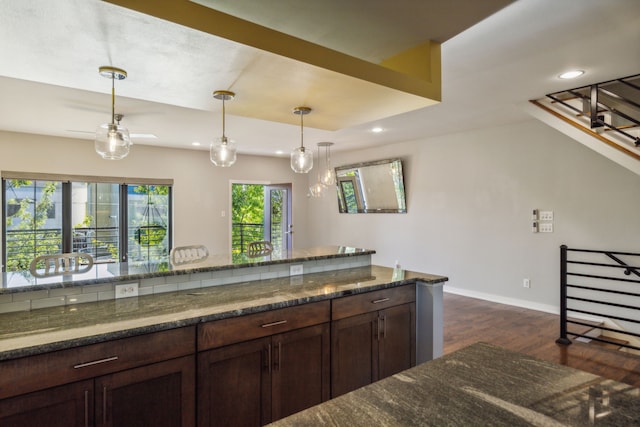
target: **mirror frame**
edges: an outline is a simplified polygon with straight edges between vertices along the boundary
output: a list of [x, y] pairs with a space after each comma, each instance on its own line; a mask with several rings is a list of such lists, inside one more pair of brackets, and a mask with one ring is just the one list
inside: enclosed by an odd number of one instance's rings
[[[406, 200], [406, 193], [404, 183], [402, 160], [398, 158], [366, 162], [335, 167], [337, 198], [338, 196], [338, 209], [340, 213], [407, 213]], [[395, 165], [397, 173], [398, 187], [402, 194], [399, 207], [395, 209], [370, 207], [365, 206], [365, 199], [363, 195], [362, 183], [357, 175], [347, 175], [347, 173], [359, 169], [377, 166]], [[349, 187], [353, 190], [356, 206], [356, 210], [349, 210], [347, 206], [347, 200], [345, 194], [345, 188]]]

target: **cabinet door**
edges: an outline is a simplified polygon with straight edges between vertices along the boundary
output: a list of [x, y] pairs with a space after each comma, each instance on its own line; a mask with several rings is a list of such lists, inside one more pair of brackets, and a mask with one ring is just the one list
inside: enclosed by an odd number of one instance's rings
[[378, 361], [374, 364], [374, 368], [378, 368], [374, 372], [374, 380], [378, 380], [389, 376], [416, 365], [415, 364], [415, 303], [410, 303], [382, 310], [378, 314]]
[[273, 355], [272, 368], [272, 417], [270, 421], [274, 421], [322, 402], [330, 398], [330, 353], [329, 324], [327, 323], [272, 336]]
[[378, 312], [372, 312], [337, 320], [332, 322], [331, 331], [331, 397], [335, 397], [371, 383], [373, 381], [374, 347], [377, 330], [376, 330]]
[[93, 424], [93, 380], [89, 380], [56, 387], [11, 398], [0, 400], [0, 425], [4, 427], [30, 427], [39, 426], [58, 427], [89, 426]]
[[195, 426], [195, 356], [187, 356], [99, 377], [95, 379], [96, 394], [96, 426]]
[[203, 352], [198, 355], [198, 426], [257, 426], [268, 423], [271, 417], [270, 386], [270, 373], [273, 354], [270, 344], [271, 338], [267, 337]]

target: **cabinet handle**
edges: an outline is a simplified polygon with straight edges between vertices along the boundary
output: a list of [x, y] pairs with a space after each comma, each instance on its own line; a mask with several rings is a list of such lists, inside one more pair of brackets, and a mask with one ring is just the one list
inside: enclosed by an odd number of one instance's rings
[[118, 360], [118, 356], [114, 356], [107, 358], [98, 360], [79, 364], [73, 366], [74, 369], [78, 369], [103, 363]]
[[272, 354], [271, 344], [268, 344], [266, 351], [267, 355], [266, 354], [267, 363], [265, 367], [269, 372], [269, 374], [271, 374], [272, 364]]
[[382, 326], [382, 338], [385, 339], [386, 339], [386, 316], [382, 316], [381, 318]]
[[277, 349], [277, 358], [275, 363], [274, 370], [276, 371], [280, 369], [281, 359], [282, 350], [281, 346], [281, 342], [278, 342]]
[[261, 326], [262, 328], [266, 328], [270, 327], [287, 323], [287, 320], [282, 320], [273, 322], [269, 323], [263, 324]]
[[89, 391], [85, 389], [84, 396], [84, 413], [85, 427], [89, 427]]
[[107, 385], [103, 386], [103, 425], [107, 425]]
[[371, 301], [373, 304], [377, 304], [389, 301], [391, 299], [389, 298], [384, 298], [380, 299]]

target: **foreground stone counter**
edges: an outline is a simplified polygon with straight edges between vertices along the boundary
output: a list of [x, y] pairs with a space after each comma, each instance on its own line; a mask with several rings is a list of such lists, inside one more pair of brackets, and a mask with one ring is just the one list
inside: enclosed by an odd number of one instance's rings
[[486, 426], [623, 426], [640, 425], [640, 389], [567, 367], [538, 360], [485, 343], [478, 343], [435, 360], [428, 362], [288, 417], [272, 424], [279, 427], [294, 426]]
[[10, 313], [0, 314], [0, 361], [57, 350], [196, 324], [203, 322], [334, 298], [342, 296], [416, 283], [440, 286], [447, 281], [447, 277], [376, 266], [354, 268], [222, 285], [144, 296]]

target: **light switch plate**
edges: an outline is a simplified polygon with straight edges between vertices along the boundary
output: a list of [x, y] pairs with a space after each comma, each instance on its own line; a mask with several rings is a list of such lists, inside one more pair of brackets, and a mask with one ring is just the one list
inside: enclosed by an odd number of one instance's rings
[[553, 221], [554, 217], [553, 211], [540, 211], [539, 214], [539, 220], [542, 221]]
[[539, 226], [539, 232], [542, 233], [552, 233], [553, 231], [553, 223], [540, 223]]

